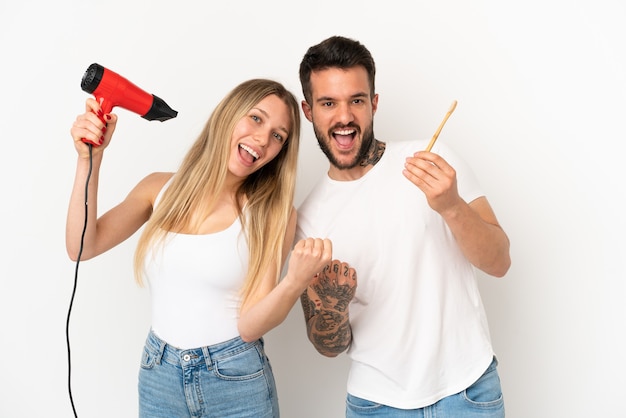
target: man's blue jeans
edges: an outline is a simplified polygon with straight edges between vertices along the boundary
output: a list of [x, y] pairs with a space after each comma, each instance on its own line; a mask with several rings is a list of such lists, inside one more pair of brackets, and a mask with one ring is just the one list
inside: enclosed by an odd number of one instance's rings
[[495, 357], [491, 364], [482, 376], [473, 384], [465, 390], [457, 394], [449, 396], [427, 407], [411, 410], [399, 409], [368, 401], [348, 394], [346, 402], [346, 418], [361, 418], [365, 417], [390, 418], [428, 418], [432, 417], [441, 418], [505, 418], [504, 403], [499, 376], [497, 370], [497, 361]]

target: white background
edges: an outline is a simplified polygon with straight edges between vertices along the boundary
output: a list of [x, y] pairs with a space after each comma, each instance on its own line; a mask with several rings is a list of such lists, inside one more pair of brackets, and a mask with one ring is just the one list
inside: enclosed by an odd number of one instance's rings
[[[372, 51], [378, 65], [377, 92], [381, 95], [374, 130], [381, 141], [431, 137], [453, 100], [459, 103], [439, 138], [457, 149], [471, 163], [512, 243], [512, 268], [503, 280], [479, 275], [497, 354], [509, 418], [623, 417], [623, 394], [626, 384], [624, 320], [626, 316], [624, 190], [624, 116], [626, 108], [626, 5], [619, 0], [433, 1], [322, 0], [309, 3], [284, 0], [222, 2], [160, 1], [0, 1], [0, 162], [2, 239], [0, 289], [0, 417], [72, 417], [67, 387], [68, 366], [65, 327], [76, 267], [64, 252], [64, 223], [76, 159], [68, 130], [88, 95], [79, 88], [82, 75], [91, 62], [102, 64], [163, 99], [180, 114], [166, 123], [149, 122], [121, 108], [114, 109], [121, 119], [101, 172], [100, 209], [104, 211], [121, 200], [142, 177], [152, 171], [175, 170], [218, 100], [240, 81], [258, 76], [280, 79], [301, 99], [297, 70], [300, 59], [308, 47], [335, 33], [359, 39]], [[70, 321], [73, 395], [80, 418], [136, 416], [136, 379], [141, 348], [150, 323], [148, 292], [135, 286], [131, 273], [135, 236], [103, 256], [80, 264], [75, 302]], [[276, 374], [283, 418], [332, 418], [343, 417], [347, 358], [326, 359], [317, 354], [306, 340], [301, 309], [297, 304], [286, 321], [266, 336], [267, 348]], [[327, 167], [308, 122], [304, 121], [296, 205]]]

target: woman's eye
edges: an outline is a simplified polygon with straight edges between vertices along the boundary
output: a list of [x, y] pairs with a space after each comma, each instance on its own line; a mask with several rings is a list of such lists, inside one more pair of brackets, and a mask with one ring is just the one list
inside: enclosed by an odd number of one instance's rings
[[273, 134], [276, 139], [280, 142], [284, 142], [284, 138], [282, 137], [283, 136], [277, 133], [275, 133]]
[[260, 117], [259, 117], [255, 115], [251, 115], [251, 117], [254, 121], [259, 122], [261, 121]]

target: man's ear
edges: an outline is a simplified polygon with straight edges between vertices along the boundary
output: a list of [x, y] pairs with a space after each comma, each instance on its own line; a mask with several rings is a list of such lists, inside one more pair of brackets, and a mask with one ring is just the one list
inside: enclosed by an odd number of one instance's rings
[[375, 114], [377, 109], [378, 103], [378, 94], [375, 94], [372, 100], [372, 113]]
[[308, 104], [306, 100], [301, 101], [301, 105], [303, 112], [305, 116], [308, 121], [312, 122], [311, 109], [310, 105]]

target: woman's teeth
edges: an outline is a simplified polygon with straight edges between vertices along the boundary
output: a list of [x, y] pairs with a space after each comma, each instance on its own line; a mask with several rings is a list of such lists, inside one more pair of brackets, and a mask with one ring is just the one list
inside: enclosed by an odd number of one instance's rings
[[259, 156], [254, 150], [247, 146], [243, 144], [240, 144], [239, 146], [253, 156], [255, 161], [259, 158]]

